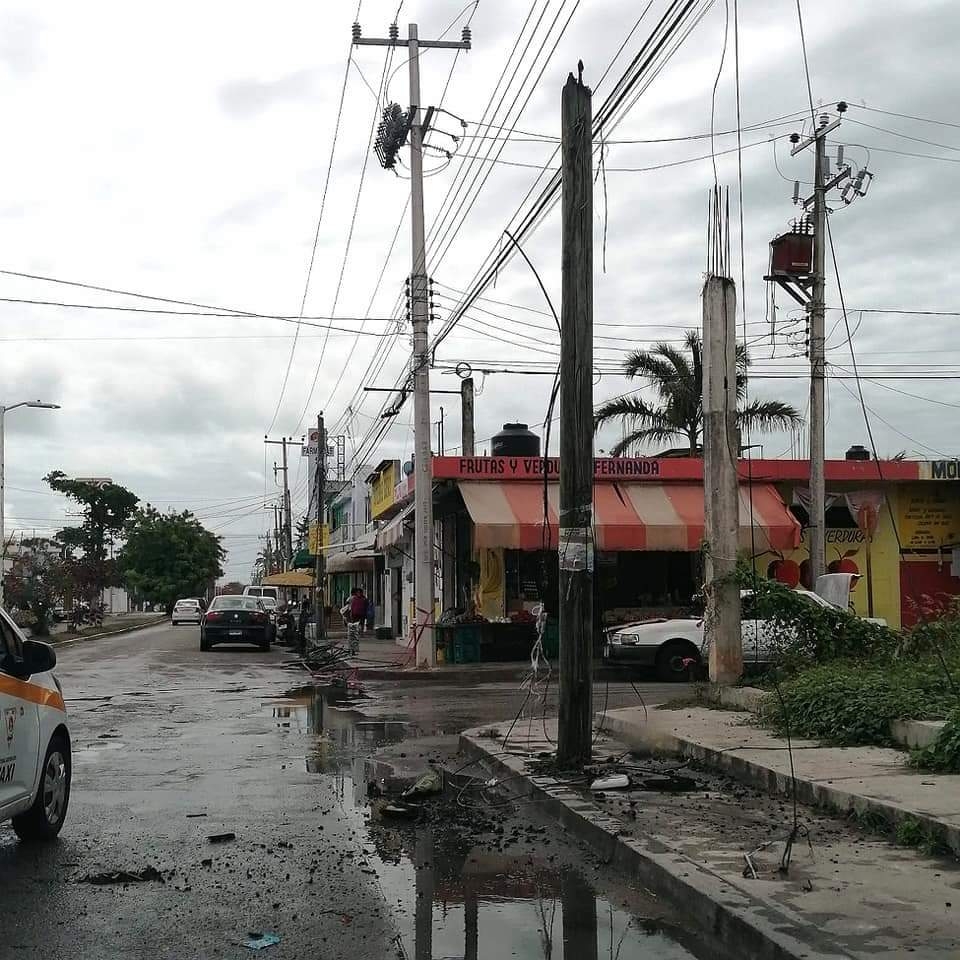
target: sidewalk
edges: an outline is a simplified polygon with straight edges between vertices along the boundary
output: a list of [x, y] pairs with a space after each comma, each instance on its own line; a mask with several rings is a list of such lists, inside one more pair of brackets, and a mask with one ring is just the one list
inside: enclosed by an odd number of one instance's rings
[[[886, 822], [891, 829], [907, 818], [917, 822], [928, 834], [960, 854], [960, 775], [921, 773], [907, 766], [907, 754], [900, 750], [877, 747], [829, 747], [810, 740], [792, 740], [798, 800], [842, 814], [867, 813]], [[628, 746], [646, 752], [668, 752], [699, 760], [770, 793], [791, 797], [790, 758], [786, 741], [752, 724], [751, 714], [698, 707], [650, 711], [646, 719], [641, 709], [630, 708], [611, 711], [604, 726]]]
[[[798, 808], [799, 834], [786, 876], [778, 871], [793, 822], [791, 804], [728, 777], [681, 761], [633, 758], [622, 741], [598, 736], [594, 756], [611, 771], [622, 770], [631, 775], [631, 788], [591, 796], [585, 779], [544, 772], [542, 757], [555, 750], [556, 722], [516, 725], [505, 750], [503, 740], [511, 722], [461, 735], [463, 753], [481, 761], [499, 782], [499, 788], [535, 806], [650, 891], [683, 906], [691, 920], [733, 956], [763, 958], [890, 960], [906, 956], [942, 960], [960, 955], [960, 871], [954, 862], [901, 848], [861, 831], [855, 823], [828, 816], [801, 804]], [[650, 722], [666, 748], [680, 718], [695, 711], [649, 711]], [[706, 710], [713, 728], [727, 731], [725, 747], [735, 750], [744, 731], [730, 725], [737, 716]], [[609, 713], [616, 723], [638, 726], [634, 718], [644, 712], [632, 708]], [[672, 772], [695, 781], [677, 792], [662, 785]]]

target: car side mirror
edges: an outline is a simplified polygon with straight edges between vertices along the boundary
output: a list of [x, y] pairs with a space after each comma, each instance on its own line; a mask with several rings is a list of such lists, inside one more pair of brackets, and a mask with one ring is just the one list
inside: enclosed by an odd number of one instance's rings
[[25, 676], [51, 671], [56, 665], [57, 660], [54, 648], [50, 644], [29, 639], [24, 641], [21, 662], [21, 669]]

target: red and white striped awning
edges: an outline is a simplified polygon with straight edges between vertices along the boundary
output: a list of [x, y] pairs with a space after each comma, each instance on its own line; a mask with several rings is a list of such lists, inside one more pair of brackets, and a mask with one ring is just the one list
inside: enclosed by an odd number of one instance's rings
[[[594, 485], [594, 524], [596, 549], [605, 551], [699, 551], [704, 535], [704, 487], [697, 483], [633, 483], [603, 483]], [[544, 526], [543, 485], [535, 482], [460, 481], [458, 485], [475, 527], [475, 547], [499, 547], [526, 550], [557, 549], [559, 491], [557, 483], [547, 484], [547, 530]], [[799, 546], [801, 527], [771, 484], [756, 483], [740, 485], [740, 544], [744, 549], [788, 551]]]

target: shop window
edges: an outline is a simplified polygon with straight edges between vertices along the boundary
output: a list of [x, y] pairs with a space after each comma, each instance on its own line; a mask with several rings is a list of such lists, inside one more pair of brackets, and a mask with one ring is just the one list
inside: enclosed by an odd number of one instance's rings
[[[842, 498], [828, 508], [825, 514], [826, 528], [847, 529], [856, 528], [857, 524]], [[809, 523], [809, 515], [805, 507], [799, 504], [793, 504], [789, 508], [802, 527], [806, 528]]]

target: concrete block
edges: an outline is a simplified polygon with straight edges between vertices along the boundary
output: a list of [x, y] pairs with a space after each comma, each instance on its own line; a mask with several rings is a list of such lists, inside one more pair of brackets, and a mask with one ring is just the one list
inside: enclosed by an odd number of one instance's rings
[[947, 721], [897, 720], [891, 722], [890, 727], [891, 735], [895, 742], [909, 748], [924, 748], [932, 745], [938, 738]]

